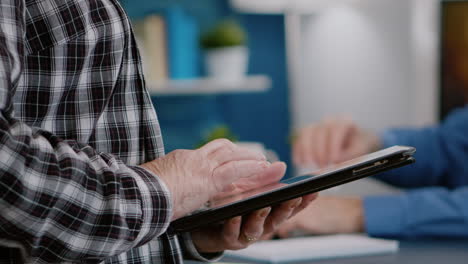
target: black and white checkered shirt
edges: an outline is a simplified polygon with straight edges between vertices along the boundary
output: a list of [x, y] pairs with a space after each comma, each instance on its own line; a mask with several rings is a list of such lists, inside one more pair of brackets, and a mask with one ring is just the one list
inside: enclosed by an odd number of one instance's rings
[[[138, 52], [128, 19], [116, 0], [0, 0], [0, 263], [60, 263], [64, 262], [107, 263], [182, 263], [182, 248], [188, 242], [166, 232], [172, 213], [171, 200], [166, 187], [156, 176], [136, 166], [162, 156], [164, 151], [157, 118], [145, 86]], [[193, 244], [184, 248], [194, 249]]]

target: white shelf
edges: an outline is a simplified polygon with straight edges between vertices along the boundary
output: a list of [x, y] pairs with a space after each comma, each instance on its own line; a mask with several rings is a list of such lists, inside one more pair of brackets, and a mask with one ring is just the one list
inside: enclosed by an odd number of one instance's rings
[[151, 96], [173, 96], [196, 95], [212, 95], [236, 93], [240, 93], [263, 92], [268, 90], [271, 86], [271, 81], [269, 77], [262, 75], [251, 75], [253, 76], [248, 76], [244, 79], [236, 82], [229, 81], [223, 81], [207, 78], [184, 80], [173, 80], [156, 83], [146, 83]]
[[284, 13], [310, 14], [318, 12], [326, 8], [328, 8], [337, 4], [350, 3], [356, 2], [360, 0], [230, 0], [231, 4], [234, 8], [240, 12], [258, 14], [286, 14]]

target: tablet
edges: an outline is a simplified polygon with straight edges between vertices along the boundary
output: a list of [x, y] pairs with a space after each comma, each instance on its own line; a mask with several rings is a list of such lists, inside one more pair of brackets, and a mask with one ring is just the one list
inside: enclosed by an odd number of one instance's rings
[[220, 223], [224, 220], [234, 217], [248, 214], [253, 211], [267, 207], [274, 206], [286, 201], [312, 193], [318, 192], [329, 188], [374, 175], [378, 173], [413, 163], [415, 160], [412, 156], [416, 148], [401, 146], [395, 146], [319, 170], [307, 175], [298, 176], [281, 181], [277, 183], [267, 185], [253, 190], [216, 200], [212, 200], [207, 207], [199, 210], [190, 215], [183, 217], [172, 222], [170, 226], [174, 231], [178, 233], [191, 231], [202, 227]]

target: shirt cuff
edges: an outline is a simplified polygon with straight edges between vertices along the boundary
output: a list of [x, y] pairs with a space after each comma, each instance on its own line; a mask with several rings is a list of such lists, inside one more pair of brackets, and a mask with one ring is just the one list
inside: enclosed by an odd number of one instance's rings
[[173, 209], [172, 198], [168, 188], [162, 180], [161, 180], [155, 175], [149, 171], [139, 166], [131, 166], [130, 168], [140, 177], [135, 177], [135, 180], [138, 186], [141, 197], [143, 217], [141, 231], [136, 240], [139, 242], [146, 242], [165, 233], [169, 226], [173, 213]]
[[191, 237], [191, 233], [184, 233], [178, 237], [181, 239], [180, 243], [183, 251], [184, 259], [190, 260], [194, 260], [206, 262], [216, 262], [220, 260], [223, 256], [225, 252], [211, 253], [200, 253], [196, 248]]
[[364, 221], [366, 232], [371, 236], [394, 237], [400, 235], [404, 227], [404, 196], [400, 195], [390, 195], [388, 196], [372, 196], [364, 198], [363, 207], [364, 205]]

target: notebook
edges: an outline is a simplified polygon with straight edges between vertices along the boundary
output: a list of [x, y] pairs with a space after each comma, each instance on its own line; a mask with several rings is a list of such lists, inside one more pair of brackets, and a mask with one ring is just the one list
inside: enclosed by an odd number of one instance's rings
[[249, 248], [237, 251], [227, 251], [226, 255], [231, 259], [237, 260], [256, 261], [263, 263], [280, 263], [302, 261], [335, 258], [351, 257], [371, 255], [390, 254], [397, 252], [399, 247], [398, 241], [372, 238], [363, 235], [354, 234], [349, 235], [341, 235], [319, 236], [284, 239], [278, 240], [262, 241], [252, 245]]

